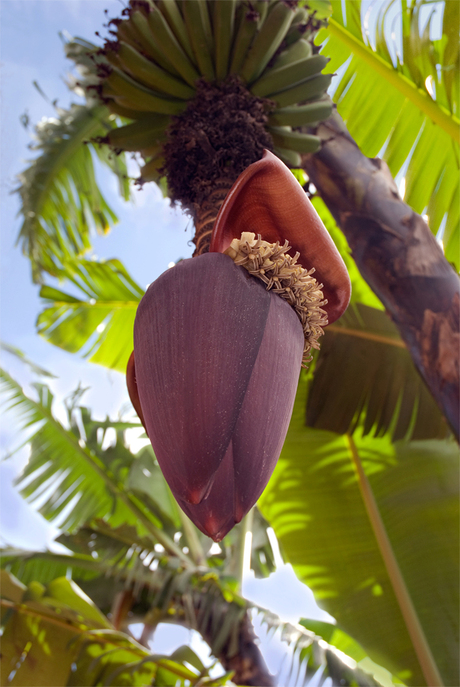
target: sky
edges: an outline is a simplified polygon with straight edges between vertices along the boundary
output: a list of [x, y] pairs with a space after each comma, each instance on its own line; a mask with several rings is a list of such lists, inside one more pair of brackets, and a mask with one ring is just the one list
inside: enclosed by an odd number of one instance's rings
[[[32, 131], [21, 124], [21, 117], [26, 114], [32, 125], [42, 118], [54, 116], [53, 100], [58, 99], [59, 107], [69, 107], [72, 97], [64, 82], [72, 66], [65, 57], [59, 32], [95, 40], [94, 33], [105, 21], [104, 9], [109, 9], [109, 16], [118, 16], [123, 6], [118, 0], [0, 0], [2, 90], [1, 119], [0, 240], [0, 339], [19, 348], [32, 360], [57, 376], [49, 383], [58, 403], [80, 384], [89, 388], [83, 399], [99, 419], [109, 414], [114, 420], [122, 408], [130, 407], [124, 377], [120, 374], [92, 364], [49, 344], [35, 333], [35, 321], [42, 308], [37, 285], [32, 284], [29, 264], [16, 244], [21, 222], [18, 216], [19, 198], [14, 191], [18, 184], [17, 176], [35, 154], [28, 149]], [[107, 237], [93, 239], [94, 253], [98, 258], [119, 258], [136, 281], [144, 288], [158, 277], [170, 263], [192, 255], [192, 222], [177, 209], [172, 209], [157, 187], [151, 183], [135, 194], [135, 208], [118, 197], [116, 179], [99, 169], [98, 178], [106, 198], [121, 220]], [[15, 490], [12, 482], [28, 458], [25, 450], [0, 465], [0, 521], [2, 542], [25, 548], [45, 548], [58, 531], [25, 503]], [[316, 606], [311, 592], [296, 579], [291, 567], [280, 560], [277, 573], [264, 580], [255, 580], [253, 573], [246, 570], [242, 595], [278, 614], [285, 620], [295, 622], [301, 617], [325, 619], [330, 617]], [[170, 652], [178, 645], [191, 641], [194, 648], [200, 645], [198, 638], [182, 628], [173, 630], [170, 626], [157, 631], [154, 647], [156, 651]], [[30, 385], [35, 379], [26, 366], [7, 353], [2, 353], [1, 364], [29, 393], [33, 393]], [[264, 638], [264, 630], [255, 624], [263, 639], [262, 646], [269, 668], [277, 672], [285, 649], [276, 639], [269, 642]], [[18, 426], [9, 418], [0, 427], [0, 455], [3, 456], [19, 443]], [[33, 84], [35, 80], [49, 100], [47, 102]]]

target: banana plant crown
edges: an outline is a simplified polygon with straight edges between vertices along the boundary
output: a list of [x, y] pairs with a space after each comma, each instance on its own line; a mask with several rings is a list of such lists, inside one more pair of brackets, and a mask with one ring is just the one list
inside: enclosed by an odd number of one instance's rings
[[[290, 167], [300, 167], [300, 154], [318, 150], [320, 140], [301, 129], [326, 118], [331, 114], [331, 102], [326, 93], [332, 76], [321, 72], [328, 60], [319, 53], [312, 40], [324, 22], [296, 1], [266, 0], [250, 3], [240, 0], [130, 0], [121, 17], [108, 21], [109, 37], [101, 50], [83, 41], [77, 41], [77, 60], [84, 68], [86, 78], [80, 83], [91, 97], [95, 95], [109, 106], [110, 112], [127, 121], [101, 140], [117, 151], [139, 152], [144, 160], [140, 181], [156, 181], [166, 173], [171, 197], [191, 208], [202, 201], [207, 186], [215, 186], [216, 174], [229, 180], [227, 190], [245, 168], [261, 157], [264, 149], [270, 149]], [[231, 124], [241, 133], [239, 142], [230, 138]], [[197, 175], [197, 159], [202, 161]], [[197, 101], [204, 102], [204, 107], [197, 107]]]

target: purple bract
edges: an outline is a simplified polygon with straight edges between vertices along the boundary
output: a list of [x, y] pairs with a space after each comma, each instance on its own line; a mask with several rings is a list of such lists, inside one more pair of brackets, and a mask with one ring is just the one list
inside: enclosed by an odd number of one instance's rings
[[177, 501], [201, 531], [218, 541], [250, 510], [264, 489], [276, 464], [286, 435], [294, 401], [303, 351], [303, 334], [301, 325], [293, 309], [276, 295], [266, 291], [262, 283], [252, 278], [226, 255], [213, 253], [180, 262], [151, 284], [139, 306], [134, 331], [135, 372], [140, 403], [147, 431], [162, 471]]

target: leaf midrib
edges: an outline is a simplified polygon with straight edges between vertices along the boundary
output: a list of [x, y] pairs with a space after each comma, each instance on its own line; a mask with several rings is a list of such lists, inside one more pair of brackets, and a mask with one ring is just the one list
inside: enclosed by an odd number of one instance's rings
[[405, 349], [406, 347], [405, 343], [400, 339], [388, 335], [378, 334], [363, 330], [359, 330], [340, 325], [330, 324], [325, 331], [331, 331], [335, 333], [345, 335], [385, 344]]

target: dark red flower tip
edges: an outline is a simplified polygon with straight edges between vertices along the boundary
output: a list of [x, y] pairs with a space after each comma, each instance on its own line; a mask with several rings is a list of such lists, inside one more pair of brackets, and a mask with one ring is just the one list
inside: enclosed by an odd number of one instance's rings
[[214, 252], [224, 252], [234, 238], [239, 238], [244, 231], [260, 234], [264, 240], [272, 243], [279, 241], [282, 245], [287, 238], [292, 248], [290, 254], [300, 253], [299, 263], [306, 269], [316, 268], [315, 277], [323, 286], [323, 293], [328, 302], [324, 307], [328, 315], [328, 324], [332, 323], [342, 315], [348, 305], [351, 293], [351, 285], [345, 265], [322, 221], [300, 185], [287, 167], [274, 155], [266, 149], [262, 159], [249, 166], [238, 178], [225, 199], [214, 225], [210, 250]]
[[288, 427], [296, 390], [304, 344], [302, 327], [293, 309], [225, 255], [212, 253], [181, 262], [166, 272], [150, 286], [138, 308], [134, 333], [135, 379], [133, 366], [128, 366], [128, 383], [134, 404], [140, 407], [148, 434], [161, 469], [178, 503], [201, 531], [218, 541], [250, 510], [264, 489], [276, 464]]

